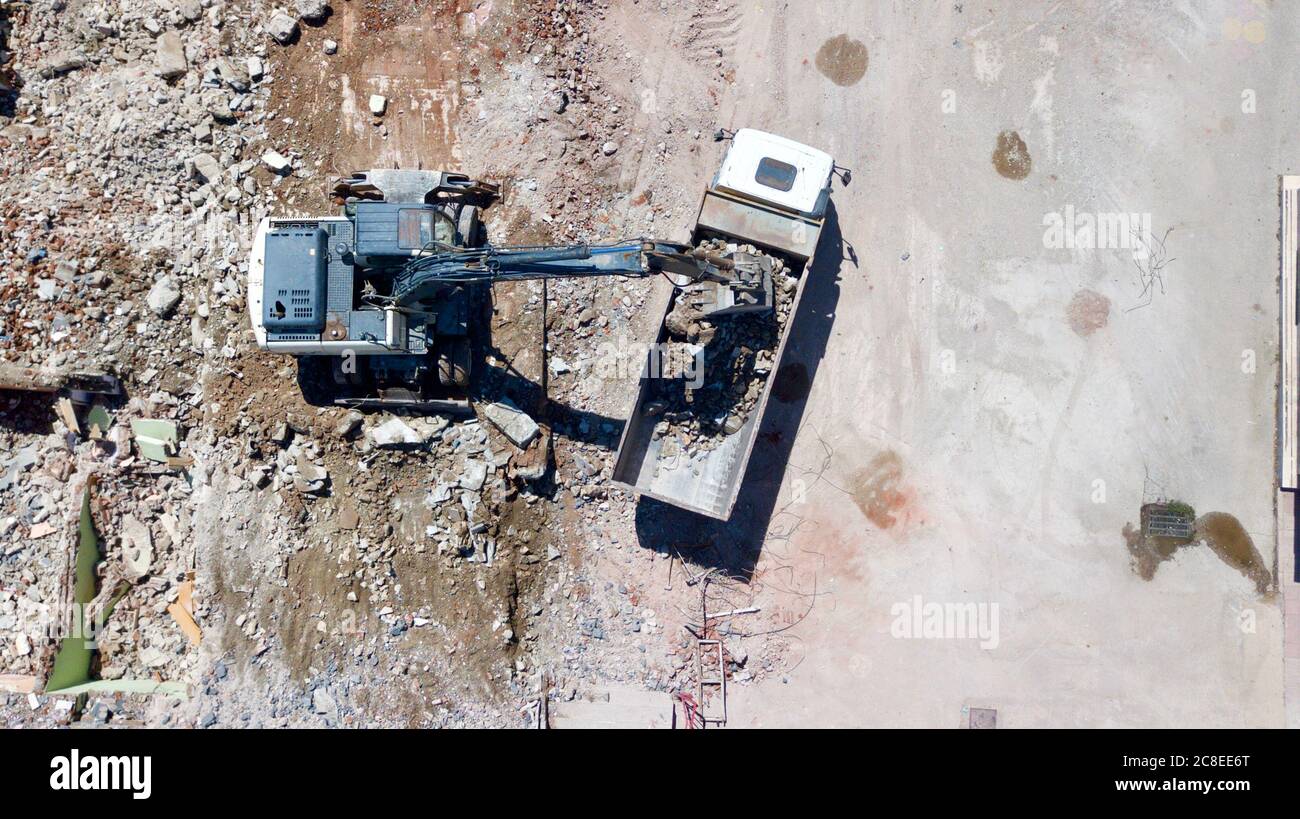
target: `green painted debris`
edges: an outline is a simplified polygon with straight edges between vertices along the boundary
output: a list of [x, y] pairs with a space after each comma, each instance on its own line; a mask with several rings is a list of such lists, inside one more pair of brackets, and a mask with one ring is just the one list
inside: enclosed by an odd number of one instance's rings
[[86, 426], [92, 430], [92, 436], [97, 435], [101, 437], [107, 433], [112, 424], [112, 416], [102, 404], [95, 403], [86, 415]]
[[167, 462], [169, 457], [176, 455], [178, 451], [179, 437], [176, 424], [168, 421], [145, 419], [135, 419], [130, 423], [137, 447], [145, 458], [160, 462]]
[[90, 509], [91, 486], [89, 480], [84, 491], [79, 528], [79, 540], [75, 557], [74, 622], [71, 635], [62, 639], [50, 677], [45, 686], [45, 692], [50, 693], [91, 681], [90, 672], [93, 650], [88, 646], [87, 633], [89, 626], [85, 621], [85, 608], [95, 597], [95, 568], [100, 559], [99, 542]]
[[188, 700], [188, 687], [185, 683], [177, 681], [165, 681], [161, 682], [145, 679], [119, 679], [90, 681], [55, 691], [47, 689], [45, 693], [57, 693], [61, 695], [78, 695], [84, 693], [116, 693], [149, 695], [156, 694], [175, 697]]
[[[46, 694], [77, 695], [88, 693], [157, 694], [188, 699], [188, 688], [184, 683], [173, 681], [161, 682], [145, 679], [92, 680], [91, 675], [93, 629], [101, 624], [86, 623], [86, 609], [96, 596], [96, 566], [100, 559], [99, 541], [90, 508], [91, 484], [89, 480], [84, 491], [79, 528], [79, 539], [75, 562], [74, 614], [77, 619], [71, 635], [62, 639], [52, 672], [43, 689]], [[126, 584], [105, 607], [103, 618], [105, 622], [117, 604], [130, 591]]]

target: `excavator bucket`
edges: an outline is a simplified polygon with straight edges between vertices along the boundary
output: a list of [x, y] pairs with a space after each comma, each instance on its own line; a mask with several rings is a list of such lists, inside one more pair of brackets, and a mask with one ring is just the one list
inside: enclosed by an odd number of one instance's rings
[[667, 274], [687, 277], [687, 283], [678, 285], [684, 290], [679, 300], [693, 312], [705, 318], [734, 314], [769, 311], [773, 309], [773, 290], [772, 261], [770, 257], [738, 252], [724, 254], [693, 251], [682, 253], [656, 252], [646, 253], [651, 267]]

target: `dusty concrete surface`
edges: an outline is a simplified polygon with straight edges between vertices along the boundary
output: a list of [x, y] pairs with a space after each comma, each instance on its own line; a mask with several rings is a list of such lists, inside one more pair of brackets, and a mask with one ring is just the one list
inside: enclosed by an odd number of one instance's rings
[[[693, 637], [703, 626], [726, 643], [730, 725], [1271, 726], [1284, 723], [1282, 611], [1273, 467], [1277, 340], [1277, 175], [1291, 170], [1299, 12], [1283, 4], [1118, 2], [1097, 10], [1064, 3], [925, 4], [443, 0], [422, 5], [350, 0], [280, 44], [267, 35], [270, 6], [259, 2], [72, 2], [6, 6], [1, 100], [0, 294], [12, 308], [0, 346], [5, 362], [62, 365], [90, 356], [117, 369], [126, 386], [109, 445], [74, 435], [46, 402], [4, 395], [0, 547], [0, 721], [6, 724], [521, 726], [539, 717], [620, 723], [614, 691], [639, 704], [698, 689]], [[612, 451], [635, 392], [637, 367], [601, 367], [653, 332], [668, 293], [661, 281], [604, 280], [500, 285], [484, 298], [479, 392], [510, 399], [539, 419], [550, 447], [543, 480], [520, 479], [509, 442], [475, 419], [410, 419], [426, 442], [408, 451], [377, 446], [371, 431], [383, 421], [305, 402], [293, 360], [257, 351], [243, 311], [248, 242], [261, 215], [324, 214], [330, 178], [375, 164], [460, 170], [504, 184], [487, 224], [492, 241], [515, 243], [688, 236], [700, 192], [726, 148], [708, 138], [714, 127], [760, 127], [832, 152], [853, 178], [834, 185], [834, 209], [735, 515], [719, 525], [608, 488]], [[58, 642], [30, 626], [53, 618], [66, 594], [74, 487], [91, 474], [100, 480], [95, 514], [106, 535], [102, 578], [125, 560], [119, 527], [129, 514], [153, 532], [154, 564], [119, 603], [100, 651], [97, 675], [177, 682], [190, 694], [184, 704], [133, 695], [93, 696], [85, 708], [40, 690]], [[140, 416], [177, 421], [192, 469], [170, 472], [141, 463], [125, 425]], [[1139, 539], [1140, 506], [1160, 500], [1195, 507], [1196, 538], [1165, 550]], [[188, 642], [167, 607], [190, 596], [202, 643]], [[1082, 225], [1135, 215], [1109, 238], [1129, 247], [1100, 246]], [[932, 605], [975, 618], [972, 632], [928, 617]], [[283, 176], [260, 159], [269, 150], [291, 163]]]
[[[1182, 550], [1146, 580], [1135, 571], [1122, 532], [1146, 500], [1175, 499], [1238, 518], [1270, 572], [1276, 567], [1274, 416], [1277, 343], [1277, 175], [1290, 170], [1298, 116], [1285, 91], [1296, 83], [1297, 10], [1277, 3], [1135, 4], [1103, 10], [1060, 4], [818, 4], [816, 11], [780, 3], [747, 10], [732, 116], [824, 147], [855, 172], [851, 187], [834, 192], [841, 232], [853, 250], [822, 302], [836, 314], [825, 349], [798, 350], [816, 373], [781, 498], [807, 490], [775, 520], [799, 518], [797, 534], [762, 558], [790, 562], [803, 587], [820, 593], [810, 615], [792, 629], [803, 660], [783, 678], [733, 690], [737, 724], [965, 726], [968, 707], [996, 708], [998, 726], [1277, 726], [1283, 722], [1280, 600], [1202, 546]], [[1045, 214], [1074, 211], [1150, 213], [1156, 237], [1168, 230], [1163, 286], [1146, 298], [1129, 250], [1045, 247]], [[1000, 642], [987, 650], [971, 639], [897, 639], [895, 604], [915, 602], [997, 604]], [[824, 75], [815, 58], [824, 41], [842, 32], [866, 45], [870, 66], [852, 85]], [[1006, 131], [1017, 134], [1032, 161], [1022, 179], [1001, 172], [996, 152]]]

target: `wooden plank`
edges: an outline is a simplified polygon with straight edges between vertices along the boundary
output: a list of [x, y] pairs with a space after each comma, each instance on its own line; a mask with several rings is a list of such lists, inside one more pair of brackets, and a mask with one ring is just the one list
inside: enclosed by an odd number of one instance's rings
[[1279, 483], [1282, 488], [1294, 491], [1300, 483], [1297, 456], [1297, 425], [1300, 421], [1297, 388], [1297, 273], [1298, 209], [1300, 205], [1300, 175], [1282, 177], [1281, 206], [1281, 280], [1280, 287], [1281, 309], [1281, 364], [1279, 394]]

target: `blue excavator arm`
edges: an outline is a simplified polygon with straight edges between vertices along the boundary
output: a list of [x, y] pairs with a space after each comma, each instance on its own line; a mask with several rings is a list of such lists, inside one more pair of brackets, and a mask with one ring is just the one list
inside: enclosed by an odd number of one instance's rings
[[661, 273], [687, 277], [686, 285], [716, 286], [728, 290], [727, 304], [736, 305], [738, 296], [753, 309], [771, 309], [771, 268], [758, 264], [737, 263], [733, 258], [695, 250], [683, 245], [642, 239], [605, 245], [579, 245], [556, 247], [522, 247], [465, 249], [442, 246], [408, 261], [394, 280], [389, 302], [401, 306], [411, 305], [432, 297], [449, 284], [599, 276], [643, 277]]

